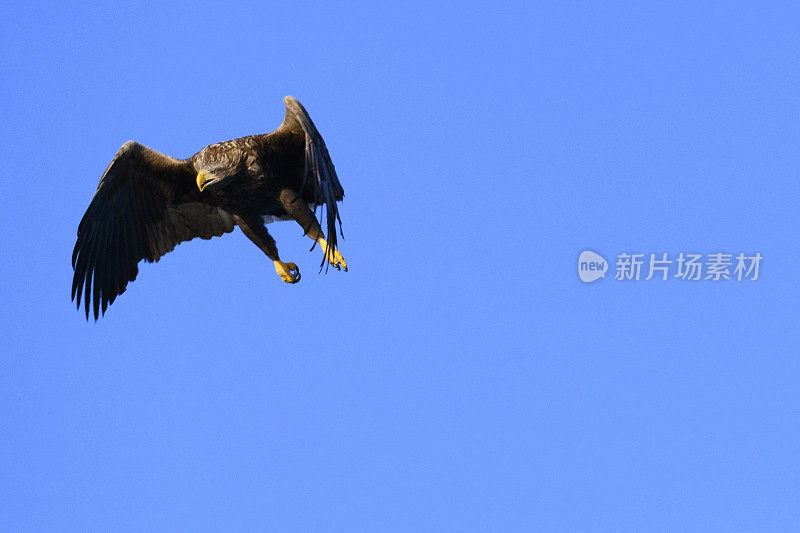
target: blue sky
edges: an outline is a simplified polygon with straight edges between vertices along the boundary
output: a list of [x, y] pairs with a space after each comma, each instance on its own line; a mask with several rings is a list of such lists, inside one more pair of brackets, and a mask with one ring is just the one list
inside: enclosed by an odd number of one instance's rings
[[[202, 4], [170, 6], [104, 3], [70, 6], [15, 4], [6, 9], [0, 40], [0, 151], [3, 174], [0, 398], [0, 530], [369, 530], [782, 529], [800, 522], [798, 309], [797, 222], [800, 204], [799, 6], [792, 2], [745, 6], [690, 2], [446, 4]], [[269, 260], [238, 231], [223, 238], [184, 243], [157, 264], [141, 266], [139, 277], [97, 323], [88, 322], [69, 300], [75, 232], [106, 164], [129, 138], [175, 157], [188, 157], [207, 144], [277, 128], [287, 93], [303, 101], [326, 141], [346, 192], [341, 249], [351, 271], [316, 274], [320, 258], [293, 222], [269, 226], [284, 260], [297, 262], [305, 276], [297, 286], [280, 282]], [[758, 281], [579, 281], [576, 260], [583, 249], [596, 251], [613, 263], [618, 253], [760, 253], [764, 257]]]

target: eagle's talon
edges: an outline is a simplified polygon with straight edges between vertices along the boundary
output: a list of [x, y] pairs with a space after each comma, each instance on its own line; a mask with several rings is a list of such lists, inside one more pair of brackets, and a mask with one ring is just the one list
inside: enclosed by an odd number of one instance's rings
[[326, 258], [330, 264], [336, 268], [337, 270], [341, 270], [343, 267], [346, 272], [347, 270], [347, 266], [345, 261], [343, 257], [339, 251], [334, 249], [329, 249], [326, 254]]
[[294, 284], [301, 280], [301, 275], [299, 269], [295, 263], [285, 263], [278, 261], [274, 261], [275, 267], [278, 274], [284, 282]]

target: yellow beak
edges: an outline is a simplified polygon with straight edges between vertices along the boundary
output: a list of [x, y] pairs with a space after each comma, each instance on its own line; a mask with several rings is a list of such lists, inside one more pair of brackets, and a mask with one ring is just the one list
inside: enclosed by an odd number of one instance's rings
[[202, 192], [204, 188], [208, 183], [211, 179], [211, 177], [206, 171], [202, 171], [197, 174], [196, 182], [199, 189]]

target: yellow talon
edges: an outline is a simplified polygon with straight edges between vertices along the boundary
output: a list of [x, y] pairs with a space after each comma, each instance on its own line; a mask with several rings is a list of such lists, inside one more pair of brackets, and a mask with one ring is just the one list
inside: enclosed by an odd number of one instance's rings
[[347, 265], [342, 255], [339, 251], [328, 245], [324, 238], [320, 238], [317, 242], [320, 244], [321, 248], [325, 254], [326, 258], [331, 265], [338, 269], [342, 268], [347, 272]]
[[343, 257], [339, 251], [334, 249], [330, 249], [327, 254], [326, 257], [330, 264], [331, 264], [338, 269], [342, 268], [347, 272], [347, 265]]
[[291, 262], [287, 263], [284, 263], [280, 261], [274, 261], [276, 271], [283, 281], [287, 283], [297, 283], [301, 278], [300, 272], [296, 264]]

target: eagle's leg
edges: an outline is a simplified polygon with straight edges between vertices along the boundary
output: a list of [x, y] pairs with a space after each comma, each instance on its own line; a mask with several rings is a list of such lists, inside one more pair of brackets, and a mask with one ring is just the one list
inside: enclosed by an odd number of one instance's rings
[[275, 241], [264, 226], [261, 218], [257, 216], [248, 216], [234, 215], [234, 219], [236, 223], [247, 237], [263, 251], [274, 263], [276, 271], [283, 281], [290, 283], [297, 283], [301, 278], [299, 270], [296, 264], [291, 262], [285, 263], [280, 260], [277, 248]]
[[289, 189], [282, 189], [280, 196], [280, 200], [282, 205], [287, 212], [303, 229], [304, 233], [319, 244], [326, 258], [331, 265], [338, 269], [342, 268], [347, 272], [347, 265], [341, 253], [332, 246], [329, 246], [324, 237], [324, 234], [313, 212], [303, 200], [293, 191]]

